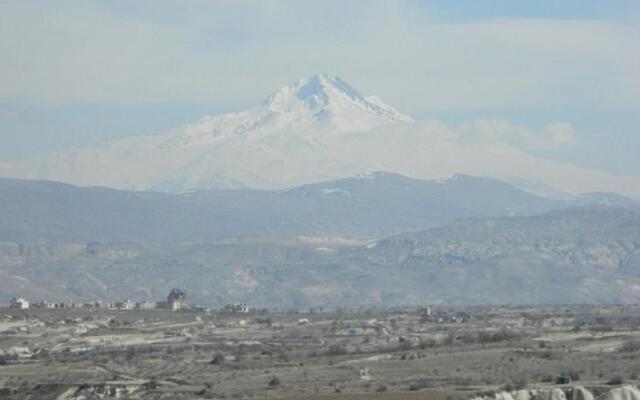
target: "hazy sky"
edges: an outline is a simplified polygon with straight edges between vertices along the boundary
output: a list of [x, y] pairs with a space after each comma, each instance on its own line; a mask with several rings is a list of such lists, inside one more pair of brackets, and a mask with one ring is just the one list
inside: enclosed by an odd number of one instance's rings
[[160, 1], [17, 1], [0, 1], [0, 158], [9, 159], [27, 156], [72, 145], [83, 145], [115, 137], [159, 132], [207, 114], [244, 109], [255, 104], [280, 87], [298, 78], [323, 72], [341, 77], [364, 94], [375, 94], [398, 109], [419, 118], [437, 118], [468, 133], [470, 140], [486, 137], [518, 141], [531, 152], [618, 174], [640, 175], [640, 50], [640, 3], [632, 1], [401, 1]]

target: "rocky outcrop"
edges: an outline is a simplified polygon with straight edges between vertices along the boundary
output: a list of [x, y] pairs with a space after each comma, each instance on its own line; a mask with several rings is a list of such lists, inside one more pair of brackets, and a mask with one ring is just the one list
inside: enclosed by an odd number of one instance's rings
[[623, 387], [611, 389], [607, 395], [606, 400], [640, 400], [640, 392], [637, 387], [633, 386], [623, 386]]
[[[594, 395], [588, 390], [581, 386], [575, 386], [568, 388], [523, 389], [511, 392], [501, 391], [489, 396], [477, 396], [471, 400], [594, 400]], [[607, 400], [640, 400], [640, 390], [634, 386], [629, 385], [610, 389], [603, 398]]]
[[582, 386], [578, 386], [573, 388], [571, 395], [571, 400], [594, 400], [594, 395], [583, 387]]

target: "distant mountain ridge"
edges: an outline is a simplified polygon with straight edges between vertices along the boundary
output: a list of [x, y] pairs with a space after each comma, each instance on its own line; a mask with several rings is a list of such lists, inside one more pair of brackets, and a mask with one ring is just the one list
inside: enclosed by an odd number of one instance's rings
[[459, 219], [507, 216], [523, 216], [539, 214], [552, 210], [576, 206], [638, 206], [638, 202], [613, 194], [588, 194], [561, 201], [539, 197], [495, 179], [457, 175], [445, 180], [418, 180], [387, 172], [377, 172], [371, 174], [308, 185], [280, 191], [240, 190], [216, 190], [194, 191], [180, 194], [122, 191], [99, 187], [85, 188], [54, 182], [24, 180], [0, 179], [0, 240], [21, 241], [55, 240], [60, 241], [105, 241], [184, 242], [210, 240], [218, 237], [268, 234], [378, 238], [404, 232], [416, 231], [447, 225]]
[[420, 230], [448, 224], [458, 219], [481, 217], [537, 214], [570, 204], [537, 197], [498, 180], [459, 175], [446, 180], [418, 180], [387, 172], [377, 172], [371, 174], [303, 186], [282, 191], [234, 190], [209, 190], [173, 194], [154, 192], [132, 192], [101, 188], [84, 188], [53, 182], [0, 179], [0, 240], [19, 241], [37, 240], [179, 242], [209, 240], [217, 237], [262, 234], [310, 235], [376, 238], [402, 232]]

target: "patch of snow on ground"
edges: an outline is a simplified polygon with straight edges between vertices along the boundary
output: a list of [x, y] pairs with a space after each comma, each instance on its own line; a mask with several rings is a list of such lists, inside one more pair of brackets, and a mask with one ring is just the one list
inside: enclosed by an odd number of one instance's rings
[[323, 194], [330, 195], [335, 194], [339, 194], [343, 195], [347, 197], [351, 197], [351, 193], [343, 189], [339, 189], [327, 188], [328, 189], [323, 189]]

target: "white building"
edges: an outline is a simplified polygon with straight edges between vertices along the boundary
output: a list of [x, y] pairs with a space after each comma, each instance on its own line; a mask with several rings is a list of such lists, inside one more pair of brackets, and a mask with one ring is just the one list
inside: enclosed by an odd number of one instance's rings
[[247, 304], [245, 303], [237, 303], [235, 304], [228, 304], [223, 307], [223, 312], [237, 314], [243, 313], [244, 314], [249, 313], [249, 308]]
[[126, 300], [122, 302], [116, 302], [115, 304], [115, 308], [119, 310], [133, 310], [135, 306], [135, 303], [130, 300]]
[[149, 302], [149, 301], [146, 300], [141, 302], [136, 303], [135, 308], [135, 309], [140, 310], [151, 310], [155, 308], [156, 307], [154, 303]]
[[237, 313], [249, 313], [249, 308], [247, 304], [243, 303], [239, 303], [234, 305], [234, 311]]
[[13, 298], [11, 301], [10, 306], [11, 308], [20, 309], [29, 309], [29, 302], [23, 298]]
[[30, 304], [30, 308], [48, 309], [52, 309], [55, 308], [55, 304], [47, 301], [40, 301], [42, 302], [32, 303]]

